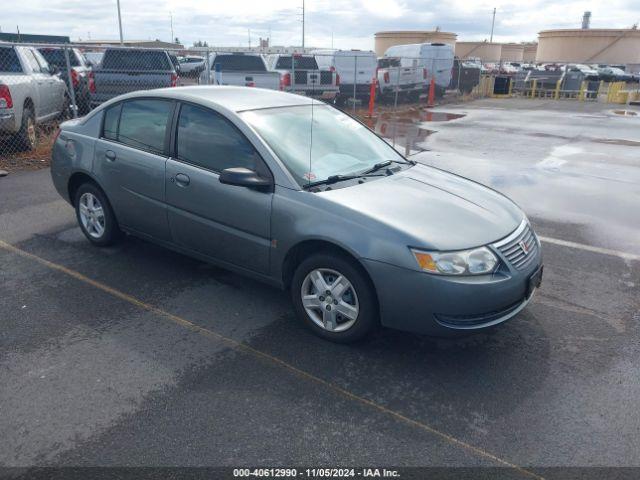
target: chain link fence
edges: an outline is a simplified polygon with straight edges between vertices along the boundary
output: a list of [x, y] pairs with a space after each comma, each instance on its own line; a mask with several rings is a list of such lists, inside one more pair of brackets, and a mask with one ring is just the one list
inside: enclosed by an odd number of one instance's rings
[[553, 65], [539, 66], [502, 62], [481, 62], [476, 59], [456, 59], [450, 46], [440, 46], [414, 56], [402, 55], [377, 58], [374, 52], [322, 50], [276, 53], [242, 52], [208, 48], [196, 48], [175, 50], [75, 43], [57, 44], [0, 43], [0, 169], [10, 170], [36, 168], [47, 164], [58, 124], [62, 121], [85, 115], [101, 104], [120, 95], [134, 91], [198, 85], [215, 86], [226, 85], [277, 90], [317, 98], [362, 118], [385, 117], [453, 100], [519, 95], [534, 98], [546, 97], [591, 100], [604, 96], [610, 101], [634, 98], [635, 93], [623, 85], [598, 80], [594, 82], [582, 71], [575, 72]]

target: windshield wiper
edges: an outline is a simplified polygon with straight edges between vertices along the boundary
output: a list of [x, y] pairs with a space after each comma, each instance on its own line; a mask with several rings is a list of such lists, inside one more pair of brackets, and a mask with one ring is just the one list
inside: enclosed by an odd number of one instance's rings
[[303, 185], [303, 188], [309, 188], [320, 185], [328, 185], [343, 181], [351, 180], [360, 178], [379, 177], [385, 176], [387, 175], [375, 174], [369, 174], [368, 172], [364, 172], [359, 174], [339, 175], [332, 175], [323, 180], [313, 182]]

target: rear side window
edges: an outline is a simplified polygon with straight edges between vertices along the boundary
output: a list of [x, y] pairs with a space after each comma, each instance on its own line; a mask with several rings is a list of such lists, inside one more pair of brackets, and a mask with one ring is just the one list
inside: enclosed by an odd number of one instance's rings
[[262, 72], [267, 70], [262, 59], [258, 56], [232, 55], [217, 55], [214, 60], [213, 68], [215, 71], [215, 65], [220, 65], [221, 71], [243, 71]]
[[[65, 55], [63, 50], [58, 48], [42, 48], [38, 50], [50, 65], [54, 65], [62, 69], [66, 67], [66, 62]], [[70, 66], [79, 66], [79, 62], [76, 56], [73, 51], [69, 51], [69, 56]]]
[[28, 48], [27, 48], [23, 50], [24, 56], [31, 69], [34, 73], [40, 73], [41, 71], [41, 67], [36, 58], [32, 50]]
[[15, 73], [22, 72], [23, 70], [21, 65], [17, 54], [14, 48], [0, 48], [0, 72], [8, 72]]
[[[164, 148], [166, 129], [172, 109], [172, 102], [163, 100], [144, 99], [128, 101], [122, 104], [120, 118], [117, 130], [116, 140], [129, 146], [159, 154], [164, 153]], [[105, 117], [105, 131], [108, 123], [113, 132], [113, 118]]]
[[102, 65], [103, 69], [118, 70], [148, 71], [159, 70], [168, 71], [173, 69], [168, 56], [164, 51], [117, 50], [107, 50], [102, 60]]
[[119, 104], [106, 110], [104, 118], [103, 127], [103, 137], [112, 140], [117, 141], [117, 133], [118, 125], [122, 104]]
[[240, 167], [256, 170], [260, 160], [258, 154], [248, 140], [227, 120], [217, 113], [207, 109], [184, 104], [181, 109], [178, 123], [177, 140], [177, 158], [188, 163], [214, 171], [219, 172], [227, 168]]

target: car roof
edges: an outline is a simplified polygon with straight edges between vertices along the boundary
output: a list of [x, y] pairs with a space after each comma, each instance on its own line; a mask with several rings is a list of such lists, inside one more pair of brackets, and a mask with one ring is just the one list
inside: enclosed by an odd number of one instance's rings
[[323, 102], [302, 96], [273, 90], [249, 87], [223, 86], [186, 86], [134, 92], [118, 98], [120, 99], [151, 96], [188, 101], [201, 104], [205, 106], [222, 107], [237, 112], [249, 110], [290, 106], [319, 104], [324, 106]]

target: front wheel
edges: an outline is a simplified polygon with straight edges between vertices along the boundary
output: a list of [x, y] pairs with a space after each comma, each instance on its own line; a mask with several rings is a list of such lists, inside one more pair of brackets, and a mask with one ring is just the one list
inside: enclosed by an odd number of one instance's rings
[[118, 238], [120, 233], [115, 216], [105, 194], [95, 185], [91, 183], [85, 183], [79, 187], [76, 193], [74, 203], [76, 210], [76, 214], [79, 225], [83, 233], [90, 242], [97, 246], [108, 246], [115, 242]]
[[329, 253], [318, 253], [301, 262], [294, 274], [291, 287], [292, 298], [297, 315], [312, 331], [322, 338], [339, 343], [351, 343], [364, 337], [378, 325], [378, 309], [374, 289], [362, 268], [353, 261], [342, 256]]

